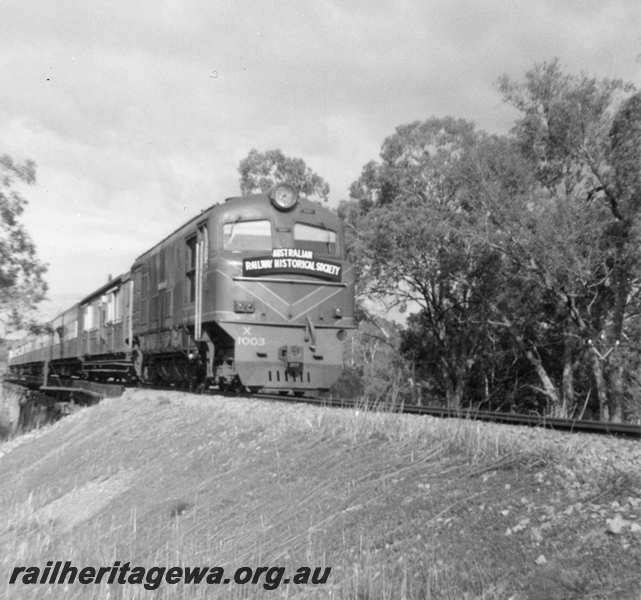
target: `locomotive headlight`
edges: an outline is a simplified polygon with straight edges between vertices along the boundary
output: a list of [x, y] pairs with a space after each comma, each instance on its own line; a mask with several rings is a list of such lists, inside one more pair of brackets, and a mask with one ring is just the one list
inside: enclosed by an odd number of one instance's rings
[[339, 341], [343, 341], [346, 338], [347, 334], [346, 330], [342, 329], [341, 329], [337, 331], [336, 336], [337, 337]]
[[284, 184], [279, 184], [268, 194], [273, 205], [280, 210], [291, 210], [296, 204], [298, 199], [297, 194], [291, 186]]

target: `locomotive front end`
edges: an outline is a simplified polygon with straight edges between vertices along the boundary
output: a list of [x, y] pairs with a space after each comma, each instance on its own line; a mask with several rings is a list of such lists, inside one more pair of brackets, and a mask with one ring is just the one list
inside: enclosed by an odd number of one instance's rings
[[221, 209], [218, 216], [222, 245], [213, 273], [214, 279], [216, 325], [219, 329], [215, 368], [217, 383], [224, 388], [234, 381], [253, 390], [292, 391], [299, 394], [309, 390], [326, 390], [335, 382], [343, 368], [343, 341], [353, 325], [354, 285], [352, 267], [345, 260], [342, 224], [337, 216], [317, 203], [298, 198], [290, 186], [278, 186], [269, 194], [229, 200]]

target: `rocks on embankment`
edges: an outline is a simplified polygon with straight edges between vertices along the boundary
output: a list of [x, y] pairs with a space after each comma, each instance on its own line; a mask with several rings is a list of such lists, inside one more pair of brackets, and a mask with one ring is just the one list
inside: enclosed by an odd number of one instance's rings
[[0, 387], [0, 440], [6, 439], [21, 431], [26, 431], [44, 424], [53, 420], [53, 414], [46, 408], [52, 403], [44, 401], [46, 397], [38, 391], [29, 390], [24, 387], [4, 382]]
[[4, 383], [0, 389], [0, 440], [13, 435], [17, 430], [19, 425], [20, 415], [21, 401], [25, 395], [24, 390], [18, 386]]

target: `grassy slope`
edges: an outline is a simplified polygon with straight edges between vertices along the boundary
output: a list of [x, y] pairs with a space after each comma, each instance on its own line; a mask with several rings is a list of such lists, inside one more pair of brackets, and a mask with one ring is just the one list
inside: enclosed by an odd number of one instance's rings
[[[8, 573], [15, 564], [43, 565], [48, 560], [71, 560], [78, 564], [96, 565], [128, 560], [141, 565], [327, 565], [334, 567], [328, 584], [311, 590], [287, 586], [271, 592], [250, 585], [221, 588], [163, 586], [154, 595], [136, 586], [70, 586], [64, 598], [265, 597], [513, 599], [639, 598], [641, 587], [641, 535], [632, 524], [641, 522], [641, 445], [482, 424], [332, 410], [312, 407], [142, 391], [136, 391], [77, 413], [55, 424], [0, 447], [0, 597], [63, 597], [63, 591], [45, 586], [8, 586]], [[606, 533], [607, 521], [618, 514], [628, 521], [619, 535]]]

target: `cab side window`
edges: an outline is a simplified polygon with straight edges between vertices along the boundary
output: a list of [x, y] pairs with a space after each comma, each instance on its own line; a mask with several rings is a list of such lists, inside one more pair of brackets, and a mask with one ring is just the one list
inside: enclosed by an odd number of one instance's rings
[[195, 285], [196, 263], [196, 257], [197, 235], [194, 235], [186, 240], [187, 253], [186, 262], [186, 276], [188, 283], [188, 293], [187, 302], [193, 302], [195, 298]]

